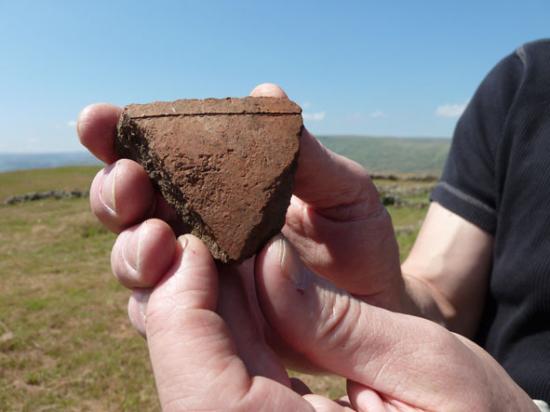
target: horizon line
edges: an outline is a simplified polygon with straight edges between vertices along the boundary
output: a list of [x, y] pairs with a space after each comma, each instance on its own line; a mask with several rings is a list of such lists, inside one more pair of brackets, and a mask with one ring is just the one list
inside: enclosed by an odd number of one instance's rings
[[[371, 138], [378, 139], [405, 139], [418, 140], [422, 139], [443, 140], [450, 140], [453, 138], [449, 136], [421, 136], [417, 135], [411, 136], [381, 135], [359, 134], [354, 133], [342, 134], [319, 133], [315, 135], [318, 138], [362, 138], [367, 139]], [[65, 149], [43, 150], [33, 150], [33, 149], [25, 151], [9, 150], [0, 150], [0, 155], [33, 155], [56, 154], [80, 154], [87, 153], [94, 156], [84, 148], [79, 148], [77, 149]]]

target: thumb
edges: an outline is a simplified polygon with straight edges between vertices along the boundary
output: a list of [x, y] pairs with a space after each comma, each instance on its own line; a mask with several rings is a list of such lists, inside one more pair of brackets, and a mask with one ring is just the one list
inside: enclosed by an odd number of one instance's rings
[[[320, 209], [330, 209], [344, 204], [349, 205], [367, 199], [372, 199], [374, 207], [378, 202], [378, 195], [375, 187], [364, 168], [357, 163], [331, 151], [324, 146], [304, 127], [302, 131], [298, 161], [298, 166], [295, 176], [295, 183], [294, 194], [313, 207]], [[250, 95], [256, 97], [264, 96], [269, 97], [288, 98], [283, 89], [276, 84], [264, 83], [257, 86], [251, 91]], [[356, 215], [364, 214], [363, 210], [357, 210]], [[337, 211], [329, 210], [330, 215], [334, 215]]]
[[394, 313], [365, 303], [317, 276], [301, 263], [291, 244], [280, 235], [258, 256], [256, 271], [259, 300], [266, 319], [285, 344], [316, 365], [387, 396], [431, 411], [448, 402], [449, 386], [455, 394], [464, 391], [479, 367], [474, 360], [473, 354], [450, 333], [435, 323], [408, 315]]
[[166, 276], [150, 295], [145, 312], [145, 330], [159, 398], [163, 411], [199, 410], [284, 410], [279, 404], [284, 403], [291, 410], [301, 410], [308, 406], [305, 400], [285, 386], [261, 376], [250, 376], [245, 363], [238, 355], [236, 344], [225, 322], [215, 311], [218, 303], [218, 274], [213, 260], [206, 246], [197, 237], [186, 235], [179, 238], [175, 263]]
[[[205, 385], [199, 374], [213, 372], [204, 369], [204, 365], [208, 365], [219, 372], [219, 366], [209, 361], [214, 353], [222, 364], [229, 364], [240, 379], [233, 381], [234, 390], [238, 391], [242, 380], [246, 381], [246, 370], [244, 365], [237, 361], [229, 335], [221, 318], [214, 312], [217, 304], [218, 286], [218, 277], [215, 265], [206, 248], [199, 239], [191, 235], [186, 235], [179, 238], [173, 267], [150, 295], [145, 311], [145, 332], [159, 397], [163, 410], [169, 405], [177, 405], [189, 408], [202, 400], [205, 390], [211, 390], [213, 385]], [[215, 396], [212, 400], [216, 404]]]
[[298, 165], [295, 176], [295, 185], [294, 194], [302, 200], [328, 217], [341, 216], [338, 209], [332, 210], [342, 205], [352, 206], [364, 201], [369, 201], [369, 210], [347, 208], [354, 213], [348, 213], [348, 219], [363, 217], [379, 209], [378, 193], [366, 170], [360, 165], [354, 161], [329, 150], [304, 127], [302, 131], [298, 161]]

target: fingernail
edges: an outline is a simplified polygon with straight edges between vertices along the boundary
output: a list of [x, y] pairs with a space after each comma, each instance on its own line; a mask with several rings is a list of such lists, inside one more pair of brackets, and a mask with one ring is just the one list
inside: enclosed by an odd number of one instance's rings
[[105, 177], [104, 175], [103, 183], [101, 189], [99, 193], [100, 199], [105, 206], [114, 214], [116, 214], [115, 185], [116, 186], [117, 163], [114, 163], [105, 168], [104, 171]]
[[274, 246], [278, 247], [280, 267], [282, 271], [293, 283], [298, 291], [302, 293], [306, 290], [307, 276], [306, 270], [294, 248], [286, 238], [282, 235], [278, 235], [274, 242]]
[[183, 250], [185, 250], [186, 246], [187, 246], [189, 241], [186, 235], [183, 235], [178, 237], [178, 242], [179, 242], [182, 249]]
[[139, 280], [140, 258], [141, 240], [144, 236], [143, 233], [146, 229], [145, 225], [148, 224], [145, 222], [142, 226], [130, 233], [122, 251], [122, 257], [129, 270], [129, 274], [130, 274], [134, 277], [136, 281]]

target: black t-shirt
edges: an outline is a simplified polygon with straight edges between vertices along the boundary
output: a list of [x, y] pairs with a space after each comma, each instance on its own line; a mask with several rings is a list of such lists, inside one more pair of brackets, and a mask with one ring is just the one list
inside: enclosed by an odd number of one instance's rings
[[494, 236], [493, 259], [490, 280], [483, 317], [476, 340], [480, 344], [499, 361], [516, 382], [532, 397], [550, 402], [550, 40], [542, 40], [525, 45], [499, 63], [483, 81], [457, 125], [450, 152], [441, 180], [432, 193], [432, 200], [476, 225]]

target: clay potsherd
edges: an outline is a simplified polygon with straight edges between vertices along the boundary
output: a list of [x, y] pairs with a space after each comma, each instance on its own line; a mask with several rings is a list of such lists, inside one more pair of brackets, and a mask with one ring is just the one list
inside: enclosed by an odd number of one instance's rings
[[301, 108], [290, 100], [265, 97], [194, 100], [179, 100], [172, 102], [157, 102], [149, 104], [135, 104], [125, 107], [118, 124], [115, 147], [119, 156], [135, 160], [143, 166], [164, 197], [174, 208], [191, 233], [202, 239], [209, 248], [215, 259], [225, 263], [239, 262], [257, 253], [264, 244], [282, 228], [292, 192], [293, 174], [296, 166], [302, 122]]

